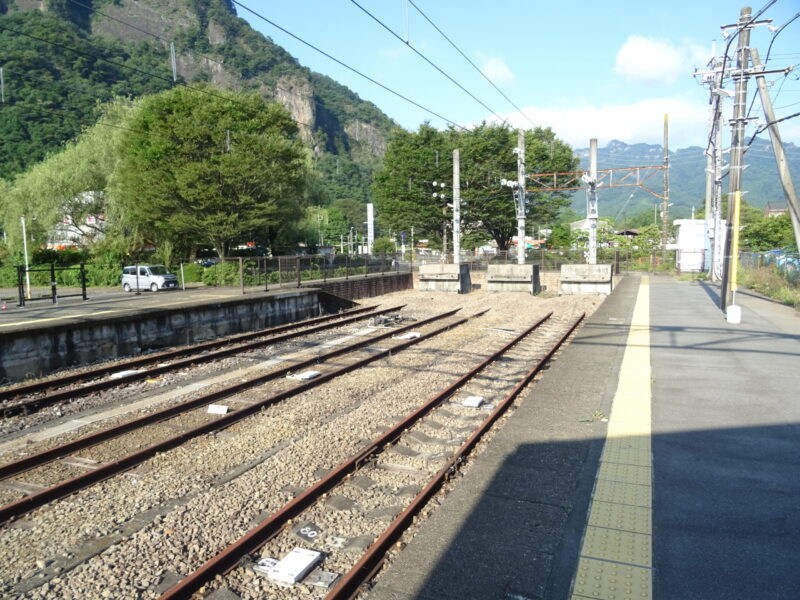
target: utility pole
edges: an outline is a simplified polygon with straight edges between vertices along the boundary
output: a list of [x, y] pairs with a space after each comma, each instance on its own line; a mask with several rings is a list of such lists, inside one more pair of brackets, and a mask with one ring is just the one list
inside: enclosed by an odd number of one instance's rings
[[29, 299], [31, 298], [30, 284], [30, 278], [28, 257], [28, 253], [27, 238], [25, 216], [21, 214], [21, 225], [23, 240], [24, 257], [26, 277], [26, 298]]
[[174, 42], [170, 42], [170, 46], [171, 64], [172, 70], [173, 82], [177, 82], [177, 64], [175, 50]]
[[664, 184], [664, 189], [662, 203], [662, 249], [666, 251], [669, 229], [669, 148], [668, 114], [664, 114], [664, 119], [664, 174], [663, 178]]
[[367, 207], [367, 253], [371, 255], [374, 242], [374, 204], [368, 202]]
[[517, 232], [518, 237], [517, 258], [518, 264], [525, 264], [525, 256], [526, 252], [525, 241], [526, 219], [526, 185], [525, 162], [525, 134], [523, 129], [518, 129], [518, 135], [517, 158], [518, 173], [517, 184], [517, 219], [518, 223]]
[[731, 277], [732, 267], [738, 257], [732, 257], [732, 250], [738, 240], [738, 231], [734, 227], [734, 216], [738, 216], [738, 208], [737, 203], [740, 199], [743, 162], [745, 117], [747, 93], [747, 76], [745, 72], [749, 64], [750, 29], [748, 23], [751, 19], [752, 8], [746, 6], [741, 9], [738, 26], [739, 34], [737, 53], [737, 71], [732, 75], [735, 81], [734, 102], [734, 112], [732, 122], [731, 154], [729, 176], [727, 227], [723, 273], [720, 295], [720, 307], [721, 311], [727, 311], [729, 298], [729, 284]]
[[461, 227], [460, 204], [460, 149], [453, 149], [453, 242], [454, 264], [460, 264], [460, 256], [461, 244], [460, 235]]
[[0, 103], [5, 103], [5, 87], [4, 78], [3, 67], [0, 67]]
[[[776, 161], [779, 175], [788, 206], [796, 244], [800, 245], [800, 209], [791, 174], [789, 170], [782, 142], [776, 121], [771, 99], [768, 92], [764, 75], [756, 74], [756, 80], [761, 101], [770, 135], [771, 142]], [[757, 49], [752, 48], [750, 53], [753, 66], [757, 71], [763, 69]]]
[[587, 219], [589, 222], [589, 245], [587, 253], [587, 264], [593, 265], [597, 264], [597, 236], [598, 214], [597, 183], [597, 139], [593, 137], [590, 141], [589, 174], [584, 174], [583, 181], [588, 185], [587, 192]]
[[714, 236], [713, 241], [712, 266], [711, 276], [713, 281], [721, 281], [723, 271], [725, 231], [722, 222], [722, 127], [721, 120], [722, 116], [720, 105], [721, 98], [717, 93], [716, 104], [714, 139], [714, 190], [712, 204]]

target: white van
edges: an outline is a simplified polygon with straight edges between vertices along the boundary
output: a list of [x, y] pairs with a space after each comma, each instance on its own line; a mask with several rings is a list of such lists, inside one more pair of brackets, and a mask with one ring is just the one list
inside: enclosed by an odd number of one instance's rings
[[121, 282], [124, 291], [129, 292], [133, 290], [140, 290], [149, 289], [154, 292], [165, 289], [178, 289], [178, 279], [176, 275], [172, 273], [163, 265], [139, 265], [137, 266], [124, 266]]

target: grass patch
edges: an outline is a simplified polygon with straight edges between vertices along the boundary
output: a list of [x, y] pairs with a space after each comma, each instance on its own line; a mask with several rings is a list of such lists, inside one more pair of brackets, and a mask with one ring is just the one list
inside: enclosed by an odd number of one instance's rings
[[764, 267], [753, 269], [738, 269], [739, 284], [748, 288], [800, 310], [800, 288], [793, 285], [783, 277], [779, 271], [772, 267]]

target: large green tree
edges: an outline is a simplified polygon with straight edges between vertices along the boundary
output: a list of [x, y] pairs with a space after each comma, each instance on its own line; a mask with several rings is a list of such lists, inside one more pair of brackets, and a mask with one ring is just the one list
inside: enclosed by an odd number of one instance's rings
[[744, 226], [742, 233], [741, 246], [749, 250], [762, 251], [785, 247], [794, 244], [794, 235], [789, 214], [785, 213], [775, 217], [762, 217], [756, 221]]
[[90, 244], [103, 239], [107, 214], [112, 211], [106, 191], [116, 168], [117, 150], [124, 125], [133, 108], [128, 101], [118, 100], [104, 106], [98, 123], [37, 164], [8, 184], [8, 190], [0, 199], [3, 216], [3, 226], [12, 252], [20, 252], [22, 247], [20, 216], [26, 215], [28, 239], [37, 245], [43, 245], [54, 235], [64, 234], [64, 223], [72, 224], [65, 230], [80, 244]]
[[[460, 148], [461, 166], [462, 222], [465, 232], [480, 232], [494, 239], [500, 249], [505, 249], [516, 232], [516, 209], [512, 190], [501, 186], [501, 179], [517, 180], [517, 158], [513, 151], [517, 144], [517, 132], [504, 125], [490, 125], [485, 123], [470, 130], [455, 130], [439, 131], [424, 123], [417, 132], [397, 131], [389, 145], [382, 168], [376, 176], [373, 188], [381, 222], [396, 231], [408, 231], [413, 225], [419, 237], [428, 236], [440, 240], [453, 215], [447, 205], [452, 202], [452, 150]], [[525, 132], [526, 173], [565, 172], [576, 170], [578, 162], [569, 146], [557, 139], [550, 128], [538, 128]], [[557, 217], [559, 210], [571, 202], [565, 193], [547, 194], [528, 192], [526, 203], [526, 213], [529, 227], [550, 222]], [[436, 191], [448, 197], [443, 200], [434, 194], [434, 182], [448, 181], [446, 188], [437, 187]]]
[[144, 99], [124, 135], [115, 196], [123, 207], [129, 231], [136, 237], [185, 248], [187, 244], [213, 244], [220, 256], [225, 256], [233, 244], [260, 231], [272, 242], [286, 225], [300, 217], [308, 155], [297, 136], [297, 127], [284, 107], [267, 103], [255, 94], [237, 94], [209, 88], [205, 94], [181, 87]]

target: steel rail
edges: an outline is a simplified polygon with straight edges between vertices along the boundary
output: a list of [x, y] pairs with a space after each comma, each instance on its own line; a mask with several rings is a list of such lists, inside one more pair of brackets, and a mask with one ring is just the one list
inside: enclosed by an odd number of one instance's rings
[[[199, 356], [194, 356], [165, 365], [153, 367], [138, 373], [133, 373], [122, 377], [95, 382], [79, 388], [58, 391], [42, 397], [30, 399], [0, 407], [0, 413], [7, 417], [34, 411], [61, 401], [69, 400], [182, 368], [201, 362], [206, 362], [263, 346], [337, 327], [372, 316], [399, 310], [402, 306], [375, 311], [376, 306], [368, 309], [358, 309], [358, 314], [343, 318], [339, 315], [327, 316], [244, 334], [231, 338], [200, 343], [189, 347], [157, 354], [152, 354], [109, 367], [103, 367], [87, 372], [67, 376], [61, 379], [30, 384], [29, 388], [40, 388], [32, 393], [57, 386], [66, 385], [109, 374], [122, 369], [165, 360], [179, 356], [201, 352], [217, 347], [296, 328], [324, 319], [326, 323], [256, 341], [225, 348]], [[15, 397], [28, 388], [19, 387], [6, 393], [14, 392]]]
[[[322, 374], [316, 378], [227, 414], [215, 420], [156, 443], [119, 459], [100, 465], [91, 471], [67, 480], [16, 501], [0, 507], [0, 525], [43, 505], [66, 496], [128, 469], [159, 453], [172, 449], [193, 438], [223, 429], [259, 411], [263, 408], [316, 387], [332, 379], [433, 337], [481, 315], [487, 311], [483, 311], [475, 315], [461, 319], [428, 333], [401, 343], [389, 349], [383, 350], [356, 362]], [[209, 403], [261, 383], [267, 378], [275, 378], [273, 373], [256, 379], [236, 384], [203, 397]], [[399, 331], [451, 316], [461, 309], [456, 309], [416, 323], [358, 343], [359, 348], [395, 334]], [[356, 345], [325, 354], [326, 359], [351, 351]], [[299, 365], [293, 365], [290, 370], [296, 370]], [[318, 362], [321, 356], [311, 360]]]
[[100, 443], [151, 424], [156, 423], [231, 395], [284, 376], [290, 373], [366, 346], [396, 334], [454, 314], [458, 309], [375, 336], [350, 344], [270, 372], [255, 378], [232, 385], [222, 389], [146, 415], [132, 420], [82, 437], [66, 443], [0, 466], [0, 479], [4, 479], [42, 465], [80, 450]]
[[430, 499], [464, 460], [483, 436], [511, 405], [521, 391], [547, 363], [585, 318], [585, 313], [578, 318], [550, 349], [498, 405], [456, 452], [447, 463], [394, 520], [384, 532], [368, 549], [356, 565], [341, 578], [330, 592], [325, 596], [325, 600], [336, 600], [351, 599], [358, 594], [360, 586], [374, 576], [381, 565], [388, 551], [399, 539], [403, 533], [412, 523], [414, 518], [424, 507]]
[[319, 498], [339, 484], [363, 462], [384, 449], [401, 436], [403, 432], [448, 398], [458, 389], [531, 333], [551, 316], [551, 312], [485, 359], [379, 437], [363, 448], [359, 452], [336, 467], [326, 476], [300, 494], [253, 529], [161, 595], [158, 600], [189, 600], [194, 593], [217, 576], [225, 573], [238, 564], [242, 557], [256, 550], [273, 537], [290, 521], [316, 502]]
[[127, 360], [112, 366], [104, 366], [54, 379], [0, 388], [0, 402], [20, 396], [48, 390], [55, 386], [81, 382], [87, 379], [104, 376], [126, 367], [138, 366], [220, 346], [228, 343], [232, 343], [264, 335], [269, 335], [308, 325], [323, 322], [337, 318], [375, 310], [378, 305], [349, 310], [335, 315], [326, 315], [251, 332], [244, 333], [182, 347], [178, 349], [157, 353], [152, 353], [142, 357]]

